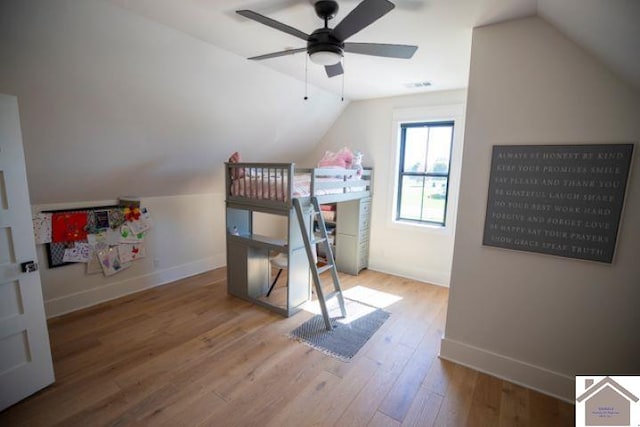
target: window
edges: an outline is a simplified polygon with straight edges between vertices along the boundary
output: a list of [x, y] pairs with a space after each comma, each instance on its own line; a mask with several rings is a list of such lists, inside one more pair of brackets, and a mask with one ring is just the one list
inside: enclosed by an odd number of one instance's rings
[[400, 139], [399, 172], [397, 192], [397, 205], [395, 219], [399, 221], [404, 221], [445, 226], [449, 185], [449, 178], [454, 127], [454, 121], [437, 122], [400, 123]]

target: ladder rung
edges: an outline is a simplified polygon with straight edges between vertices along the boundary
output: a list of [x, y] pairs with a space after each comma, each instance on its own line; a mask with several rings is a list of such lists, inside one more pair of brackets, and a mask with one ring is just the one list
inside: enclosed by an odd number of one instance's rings
[[336, 292], [331, 292], [325, 295], [324, 297], [325, 301], [329, 300], [334, 297], [337, 296], [340, 292], [338, 291], [334, 291]]
[[[326, 300], [339, 296], [338, 300], [342, 316], [347, 316], [340, 286], [339, 278], [337, 274], [335, 262], [332, 258], [331, 262], [318, 268], [312, 253], [311, 245], [323, 242], [328, 246], [328, 253], [331, 253], [327, 232], [322, 216], [320, 216], [319, 223], [320, 234], [317, 240], [315, 235], [309, 236], [309, 231], [306, 227], [305, 218], [303, 217], [303, 210], [298, 199], [294, 199], [293, 202], [301, 229], [304, 241], [310, 267], [314, 273], [313, 275], [314, 286], [319, 299], [326, 329], [331, 331], [332, 327], [328, 311], [326, 305]], [[322, 284], [319, 275], [331, 269], [334, 291], [323, 296]], [[304, 212], [309, 212], [315, 216], [321, 215], [321, 211], [318, 201], [316, 197], [310, 197], [312, 209], [306, 210]]]
[[331, 269], [335, 265], [331, 264], [327, 264], [321, 267], [317, 268], [318, 272], [318, 274], [321, 274]]

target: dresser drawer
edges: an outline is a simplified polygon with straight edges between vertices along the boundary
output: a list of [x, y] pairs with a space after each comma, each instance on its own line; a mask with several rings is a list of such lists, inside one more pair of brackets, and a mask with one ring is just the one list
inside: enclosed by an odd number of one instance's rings
[[366, 228], [362, 228], [359, 233], [359, 240], [362, 241], [368, 241], [369, 239], [369, 229], [367, 226]]
[[371, 198], [363, 199], [337, 203], [336, 252], [336, 264], [339, 271], [350, 274], [357, 275], [360, 270], [368, 266], [369, 241], [371, 214]]
[[371, 203], [370, 199], [368, 199], [360, 202], [360, 212], [359, 214], [360, 218], [369, 217], [371, 212]]
[[361, 217], [360, 220], [360, 229], [364, 229], [369, 230], [370, 223], [370, 219], [367, 215], [367, 217]]
[[361, 242], [359, 249], [358, 262], [358, 270], [359, 270], [368, 266], [369, 241], [365, 241], [367, 242]]
[[368, 238], [367, 240], [361, 240], [359, 243], [359, 251], [360, 253], [364, 252], [368, 252], [369, 244]]

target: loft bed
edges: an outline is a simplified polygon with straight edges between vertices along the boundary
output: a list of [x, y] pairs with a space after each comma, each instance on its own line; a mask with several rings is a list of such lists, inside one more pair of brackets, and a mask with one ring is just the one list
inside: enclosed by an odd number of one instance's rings
[[[310, 237], [313, 232], [313, 218], [311, 212], [304, 217], [304, 224], [301, 228], [292, 200], [298, 199], [303, 207], [310, 207], [310, 197], [315, 196], [320, 204], [327, 204], [370, 200], [372, 192], [372, 169], [318, 168], [296, 168], [294, 163], [225, 162], [226, 184], [225, 188], [227, 239], [227, 286], [230, 294], [268, 308], [287, 317], [297, 312], [311, 297], [310, 271], [302, 234], [304, 228]], [[253, 233], [253, 212], [287, 216], [287, 236], [282, 239]], [[277, 296], [266, 297], [272, 274], [270, 261], [276, 254], [286, 254], [288, 262], [286, 287], [280, 286], [279, 290], [286, 293], [276, 302]]]

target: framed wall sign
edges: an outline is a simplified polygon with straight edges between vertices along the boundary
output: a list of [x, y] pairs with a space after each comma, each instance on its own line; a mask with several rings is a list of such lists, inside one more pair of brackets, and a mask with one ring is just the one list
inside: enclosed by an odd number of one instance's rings
[[493, 147], [490, 179], [483, 240], [483, 245], [610, 263], [612, 263], [634, 146], [633, 144], [598, 144], [594, 145], [506, 145]]

